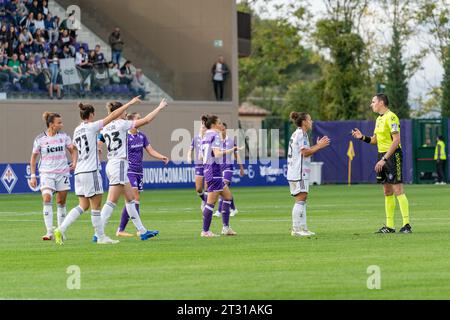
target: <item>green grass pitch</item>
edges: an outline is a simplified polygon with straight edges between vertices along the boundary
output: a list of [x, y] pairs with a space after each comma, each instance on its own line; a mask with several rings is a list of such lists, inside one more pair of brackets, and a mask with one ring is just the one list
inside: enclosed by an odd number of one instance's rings
[[[0, 299], [274, 299], [450, 299], [449, 243], [450, 239], [450, 188], [443, 186], [405, 186], [410, 203], [413, 234], [377, 235], [373, 233], [384, 223], [384, 199], [380, 185], [362, 185], [358, 186], [316, 186], [311, 188], [308, 209], [309, 228], [318, 235], [311, 238], [295, 238], [290, 236], [292, 200], [287, 187], [273, 188], [233, 188], [239, 214], [231, 220], [231, 225], [238, 233], [238, 237], [200, 238], [201, 223], [200, 201], [193, 190], [147, 191], [142, 196], [141, 207], [144, 224], [150, 228], [160, 230], [160, 236], [149, 241], [141, 241], [136, 238], [122, 240], [118, 245], [110, 246], [95, 245], [90, 242], [93, 232], [89, 214], [85, 213], [68, 232], [69, 240], [62, 246], [40, 240], [44, 231], [40, 195], [0, 196]], [[67, 268], [73, 265], [80, 267], [80, 290], [67, 289]], [[367, 287], [369, 265], [380, 267], [381, 290], [369, 290]], [[121, 209], [116, 209], [107, 228], [107, 233], [113, 237], [119, 220]], [[213, 217], [212, 231], [219, 232], [221, 228], [221, 219]], [[401, 216], [397, 204], [396, 215], [397, 231], [401, 226]], [[72, 208], [78, 201], [71, 193], [67, 207]], [[127, 231], [132, 231], [134, 227], [130, 224]]]

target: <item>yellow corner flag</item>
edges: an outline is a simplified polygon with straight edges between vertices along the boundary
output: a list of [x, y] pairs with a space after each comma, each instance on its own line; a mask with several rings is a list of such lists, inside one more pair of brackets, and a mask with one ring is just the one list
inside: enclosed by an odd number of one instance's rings
[[348, 159], [349, 157], [348, 164], [348, 184], [350, 187], [351, 183], [351, 172], [352, 174], [351, 163], [352, 161], [355, 156], [354, 148], [353, 143], [351, 140], [349, 143], [349, 147], [347, 153]]

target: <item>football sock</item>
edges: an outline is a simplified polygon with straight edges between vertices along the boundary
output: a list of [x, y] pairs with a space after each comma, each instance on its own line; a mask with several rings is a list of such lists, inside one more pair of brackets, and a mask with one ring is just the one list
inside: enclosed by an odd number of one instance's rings
[[129, 220], [129, 216], [126, 207], [124, 207], [122, 211], [121, 219], [120, 224], [118, 230], [120, 232], [124, 231], [128, 223]]
[[141, 235], [146, 233], [148, 231], [147, 230], [143, 225], [137, 210], [136, 207], [136, 205], [134, 201], [130, 201], [132, 202], [126, 203], [126, 208], [130, 218], [133, 223], [138, 231], [142, 234]]
[[394, 218], [394, 214], [396, 205], [395, 196], [393, 195], [389, 196], [385, 196], [385, 203], [386, 221], [386, 225], [387, 227], [392, 229], [395, 227]]
[[91, 210], [91, 218], [92, 224], [94, 228], [96, 236], [99, 237], [104, 235], [104, 231], [102, 223], [101, 212], [97, 210]]
[[223, 199], [220, 195], [219, 199], [218, 212], [221, 212], [222, 214], [223, 200]]
[[403, 195], [397, 196], [397, 199], [399, 203], [400, 209], [403, 219], [403, 226], [410, 223], [409, 216], [409, 202], [405, 194], [401, 194]]
[[216, 205], [207, 203], [203, 211], [203, 231], [205, 232], [209, 231], [212, 219], [212, 216], [214, 208], [214, 206]]
[[230, 211], [230, 209], [231, 201], [229, 201], [223, 200], [222, 205], [222, 212], [221, 210], [222, 216], [223, 227], [229, 227]]
[[116, 206], [116, 204], [109, 201], [107, 201], [103, 207], [101, 211], [101, 215], [103, 227], [104, 230]]
[[43, 213], [45, 225], [47, 230], [47, 234], [49, 235], [53, 234], [53, 206], [51, 202], [49, 203], [48, 204], [47, 202], [43, 204]]
[[63, 222], [66, 217], [67, 209], [66, 210], [66, 205], [58, 205], [57, 208], [57, 219], [58, 227], [60, 227], [61, 226]]
[[230, 208], [231, 210], [235, 210], [236, 208], [235, 207], [234, 198], [232, 198]]
[[294, 231], [298, 231], [303, 228], [305, 230], [307, 230], [306, 221], [306, 202], [304, 201], [300, 201], [296, 202], [293, 208], [292, 215], [293, 223], [293, 227]]
[[65, 233], [69, 226], [74, 222], [83, 214], [84, 210], [79, 206], [77, 206], [70, 211], [67, 216], [64, 220], [63, 223], [59, 226], [59, 230], [63, 233]]

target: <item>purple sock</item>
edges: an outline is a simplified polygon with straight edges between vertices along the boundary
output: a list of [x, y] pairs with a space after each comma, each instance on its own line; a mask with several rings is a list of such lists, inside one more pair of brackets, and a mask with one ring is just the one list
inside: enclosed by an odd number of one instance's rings
[[232, 198], [230, 208], [232, 209], [230, 210], [235, 210], [236, 208], [235, 207], [234, 198]]
[[225, 201], [224, 199], [222, 207], [222, 212], [221, 210], [222, 216], [223, 226], [225, 227], [229, 227], [230, 209], [231, 201]]
[[212, 216], [214, 208], [214, 204], [206, 204], [204, 209], [203, 212], [203, 231], [205, 232], [209, 231], [212, 220]]
[[119, 232], [123, 232], [125, 230], [129, 220], [129, 216], [127, 211], [126, 208], [127, 207], [124, 207], [122, 212], [121, 221], [119, 227]]
[[221, 212], [222, 212], [223, 204], [223, 199], [221, 196], [219, 199], [219, 204], [218, 211]]

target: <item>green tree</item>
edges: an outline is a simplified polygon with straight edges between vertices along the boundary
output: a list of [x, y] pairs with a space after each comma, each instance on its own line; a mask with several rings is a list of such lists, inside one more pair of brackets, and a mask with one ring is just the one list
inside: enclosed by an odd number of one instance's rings
[[402, 51], [403, 47], [400, 38], [400, 33], [396, 25], [394, 25], [393, 32], [393, 39], [390, 52], [388, 59], [386, 93], [390, 100], [390, 104], [399, 118], [406, 119], [410, 117], [410, 106], [408, 102], [408, 80], [406, 74], [406, 65], [403, 61]]
[[[444, 65], [444, 75], [443, 80], [441, 86], [442, 90], [441, 111], [442, 117], [449, 118], [450, 118], [450, 58], [446, 57]], [[450, 44], [447, 49], [447, 53], [450, 53]]]

